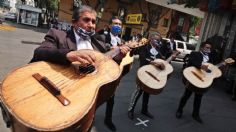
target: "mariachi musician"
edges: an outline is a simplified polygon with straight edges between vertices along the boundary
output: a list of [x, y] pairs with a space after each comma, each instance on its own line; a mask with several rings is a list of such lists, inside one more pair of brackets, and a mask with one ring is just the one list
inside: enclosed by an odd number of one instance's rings
[[[180, 101], [176, 114], [176, 118], [178, 118], [178, 119], [182, 117], [183, 109], [187, 101], [190, 97], [193, 91], [194, 92], [195, 92], [194, 102], [192, 116], [197, 122], [202, 123], [204, 123], [203, 122], [199, 115], [201, 103], [202, 97], [204, 93], [204, 92], [199, 91], [195, 90], [192, 89], [198, 89], [196, 88], [198, 87], [194, 86], [187, 81], [185, 77], [183, 77], [183, 83], [184, 83], [186, 88], [184, 93]], [[206, 71], [208, 70], [208, 66], [203, 63], [212, 62], [212, 59], [210, 55], [211, 51], [211, 47], [212, 47], [210, 42], [203, 42], [200, 46], [200, 50], [197, 52], [191, 52], [190, 56], [189, 54], [189, 59], [187, 65], [187, 67], [193, 66], [199, 69]]]
[[[162, 52], [161, 54], [161, 49], [160, 51], [162, 45], [161, 40], [161, 36], [159, 33], [155, 32], [154, 32], [150, 34], [149, 39], [149, 43], [143, 46], [136, 50], [137, 51], [133, 54], [139, 54], [140, 63], [140, 67], [150, 64], [150, 61], [147, 60], [152, 60], [160, 58], [163, 59], [164, 57]], [[128, 117], [131, 119], [135, 118], [134, 117], [134, 110], [137, 102], [141, 95], [142, 93], [143, 95], [142, 108], [141, 113], [150, 118], [154, 118], [154, 116], [148, 111], [149, 93], [143, 91], [138, 85], [137, 88], [134, 92], [131, 98], [131, 101], [128, 110]], [[153, 64], [161, 69], [165, 69], [165, 65], [161, 62], [156, 62], [152, 61], [152, 65]]]
[[[75, 61], [79, 61], [81, 64], [94, 63], [96, 59], [93, 54], [87, 51], [83, 51], [82, 49], [86, 49], [95, 50], [102, 52], [106, 52], [110, 50], [110, 47], [108, 47], [104, 39], [97, 35], [95, 35], [96, 19], [96, 15], [97, 15], [95, 10], [88, 6], [84, 5], [74, 11], [72, 17], [72, 28], [67, 33], [54, 29], [50, 29], [45, 37], [45, 41], [35, 50], [33, 60], [32, 58], [31, 62], [42, 61], [47, 61], [62, 64], [69, 64]], [[114, 101], [114, 94], [107, 102], [107, 106], [105, 123], [111, 130], [115, 131], [116, 129], [112, 121], [112, 112]], [[130, 47], [123, 45], [114, 47], [120, 49], [121, 53], [115, 57], [115, 62], [120, 62], [123, 56], [130, 51]], [[117, 18], [112, 21], [119, 22], [119, 26], [121, 26], [121, 21]], [[116, 36], [114, 40], [118, 39]]]

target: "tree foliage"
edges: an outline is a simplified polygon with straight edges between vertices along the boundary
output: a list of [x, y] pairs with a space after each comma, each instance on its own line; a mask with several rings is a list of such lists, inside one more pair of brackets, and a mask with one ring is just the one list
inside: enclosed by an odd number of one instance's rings
[[44, 8], [50, 12], [54, 12], [58, 10], [58, 6], [59, 0], [34, 0], [35, 4], [35, 6], [42, 9], [43, 8]]

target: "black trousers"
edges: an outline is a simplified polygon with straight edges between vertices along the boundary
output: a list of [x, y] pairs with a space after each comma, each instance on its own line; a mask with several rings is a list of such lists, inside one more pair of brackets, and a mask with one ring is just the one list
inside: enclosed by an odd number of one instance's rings
[[114, 101], [115, 95], [114, 95], [112, 96], [111, 96], [107, 102], [106, 107], [105, 119], [110, 120], [112, 119], [113, 108], [114, 106]]
[[139, 88], [137, 88], [134, 92], [131, 98], [131, 101], [129, 106], [128, 111], [130, 111], [134, 112], [134, 110], [138, 100], [143, 93], [142, 107], [142, 111], [144, 112], [147, 112], [148, 110], [148, 105], [150, 94], [149, 94], [145, 92], [141, 89]]
[[[198, 92], [200, 93], [195, 92], [194, 102], [193, 107], [193, 113], [191, 114], [195, 115], [199, 115], [201, 105], [201, 101], [202, 99], [203, 93]], [[181, 99], [179, 104], [178, 111], [182, 112], [184, 107], [186, 104], [188, 100], [191, 96], [193, 92], [194, 91], [192, 91], [187, 88], [186, 88], [184, 93]]]

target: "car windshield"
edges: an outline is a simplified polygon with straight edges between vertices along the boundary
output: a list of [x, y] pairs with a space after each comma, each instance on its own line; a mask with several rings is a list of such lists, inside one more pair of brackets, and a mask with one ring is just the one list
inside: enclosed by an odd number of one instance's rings
[[14, 16], [16, 15], [13, 13], [8, 13], [5, 15]]
[[195, 50], [196, 46], [195, 45], [186, 43], [186, 46], [188, 50]]

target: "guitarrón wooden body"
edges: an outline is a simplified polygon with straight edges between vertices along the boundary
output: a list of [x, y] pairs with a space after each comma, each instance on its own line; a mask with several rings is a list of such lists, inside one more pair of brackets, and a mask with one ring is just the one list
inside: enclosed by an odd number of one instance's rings
[[[92, 123], [96, 108], [114, 94], [115, 88], [119, 81], [121, 72], [119, 66], [111, 59], [109, 59], [101, 53], [93, 51], [98, 61], [95, 63], [96, 67], [96, 71], [83, 77], [78, 75], [71, 66], [63, 66], [46, 62], [38, 62], [27, 65], [17, 69], [8, 74], [8, 76], [4, 79], [0, 93], [0, 96], [2, 101], [12, 116], [14, 121], [13, 127], [19, 127], [19, 123], [24, 125], [25, 127], [20, 126], [17, 131], [21, 132], [28, 131], [70, 131], [68, 132], [77, 131], [88, 131]], [[31, 76], [35, 73], [38, 73], [52, 81], [61, 91], [61, 92], [70, 102], [69, 106], [64, 106], [45, 88], [34, 78]]]
[[[150, 64], [148, 65], [142, 66], [142, 67], [138, 69], [137, 76], [137, 84], [146, 92], [152, 94], [159, 94], [162, 90], [163, 88], [166, 84], [167, 79], [167, 75], [173, 72], [173, 68], [169, 63], [164, 60], [160, 59], [156, 59], [155, 61], [159, 62], [163, 62], [165, 66], [165, 70], [161, 70]], [[154, 79], [155, 78], [150, 75], [151, 74], [146, 73], [148, 72], [155, 76], [158, 80]]]
[[[203, 65], [208, 65], [208, 69], [211, 70], [211, 73], [207, 73], [204, 71], [200, 69], [198, 69], [194, 67], [189, 67], [184, 69], [183, 74], [186, 79], [193, 85], [203, 90], [205, 89], [203, 88], [208, 88], [212, 83], [215, 77], [216, 78], [221, 77], [222, 73], [219, 68], [209, 63], [207, 63]], [[193, 71], [194, 72], [202, 79], [200, 79], [195, 75], [194, 75]]]
[[134, 62], [134, 57], [132, 56], [131, 58], [130, 53], [129, 51], [124, 58], [123, 57], [121, 64], [120, 62], [120, 67], [122, 72], [122, 76], [126, 75], [130, 70], [132, 68], [133, 60]]

